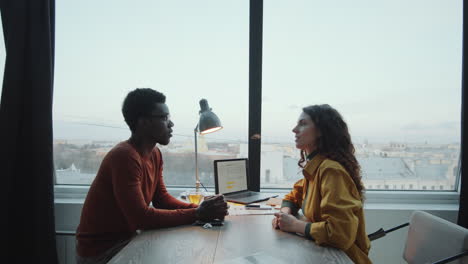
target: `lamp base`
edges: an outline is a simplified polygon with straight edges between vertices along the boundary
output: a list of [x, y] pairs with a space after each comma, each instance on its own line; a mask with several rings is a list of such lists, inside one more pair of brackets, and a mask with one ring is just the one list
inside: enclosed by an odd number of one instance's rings
[[197, 192], [201, 190], [200, 189], [201, 184], [199, 180], [196, 180], [195, 188]]

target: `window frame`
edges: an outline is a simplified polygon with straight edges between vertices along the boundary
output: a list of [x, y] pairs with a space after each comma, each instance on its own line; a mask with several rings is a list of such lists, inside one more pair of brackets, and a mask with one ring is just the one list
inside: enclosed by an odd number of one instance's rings
[[[261, 188], [260, 177], [261, 142], [262, 94], [262, 56], [263, 34], [263, 0], [250, 0], [249, 22], [249, 114], [248, 141], [249, 175], [256, 175], [256, 177], [250, 177], [248, 185], [251, 190], [281, 194], [287, 194], [291, 189], [283, 188]], [[372, 190], [366, 192], [366, 203], [387, 204], [458, 204], [460, 199], [461, 173], [459, 169], [455, 185], [455, 190], [451, 191], [443, 190], [433, 191], [429, 190], [423, 191], [416, 191], [409, 187], [404, 190]], [[77, 199], [80, 201], [84, 200], [91, 185], [60, 185], [56, 183], [56, 175], [54, 170], [54, 185], [55, 199]], [[463, 73], [462, 75], [461, 124], [462, 129], [464, 122], [463, 117], [464, 105], [463, 98], [464, 90]], [[182, 192], [187, 187], [176, 186], [168, 186], [168, 190], [172, 193]], [[464, 134], [462, 130], [461, 139], [461, 154], [463, 154], [464, 144]], [[464, 156], [460, 154], [460, 167], [466, 164]], [[214, 192], [214, 188], [207, 189]]]

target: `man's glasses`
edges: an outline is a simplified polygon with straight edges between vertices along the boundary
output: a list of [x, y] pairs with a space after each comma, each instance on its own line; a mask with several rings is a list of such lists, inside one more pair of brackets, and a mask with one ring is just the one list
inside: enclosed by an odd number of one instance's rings
[[170, 115], [166, 114], [167, 115], [163, 115], [151, 114], [152, 115], [148, 115], [148, 117], [157, 118], [158, 118], [164, 121], [169, 121], [170, 119]]

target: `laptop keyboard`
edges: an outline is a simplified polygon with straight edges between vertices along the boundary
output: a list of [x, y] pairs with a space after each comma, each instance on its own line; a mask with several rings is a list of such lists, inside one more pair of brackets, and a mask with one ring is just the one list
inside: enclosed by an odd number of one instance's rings
[[234, 195], [230, 195], [229, 198], [242, 198], [254, 196], [258, 195], [257, 193], [245, 192], [247, 193], [242, 193]]

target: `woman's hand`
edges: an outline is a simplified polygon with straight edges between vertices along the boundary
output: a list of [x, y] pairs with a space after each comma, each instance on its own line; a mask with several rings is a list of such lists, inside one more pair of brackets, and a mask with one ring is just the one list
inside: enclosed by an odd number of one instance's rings
[[[279, 219], [275, 216], [272, 220], [272, 227], [275, 229], [279, 229], [278, 220]], [[287, 214], [291, 214], [292, 212], [291, 208], [287, 207], [282, 207], [280, 210], [281, 213]]]
[[292, 211], [290, 207], [282, 207], [280, 210], [280, 212], [287, 214], [292, 214]]
[[272, 223], [274, 228], [278, 228], [286, 232], [293, 232], [297, 233], [304, 234], [305, 230], [306, 222], [296, 219], [297, 218], [292, 215], [279, 212], [280, 213], [275, 213], [275, 218]]
[[275, 229], [279, 229], [278, 220], [279, 219], [275, 216], [272, 220], [272, 227]]

